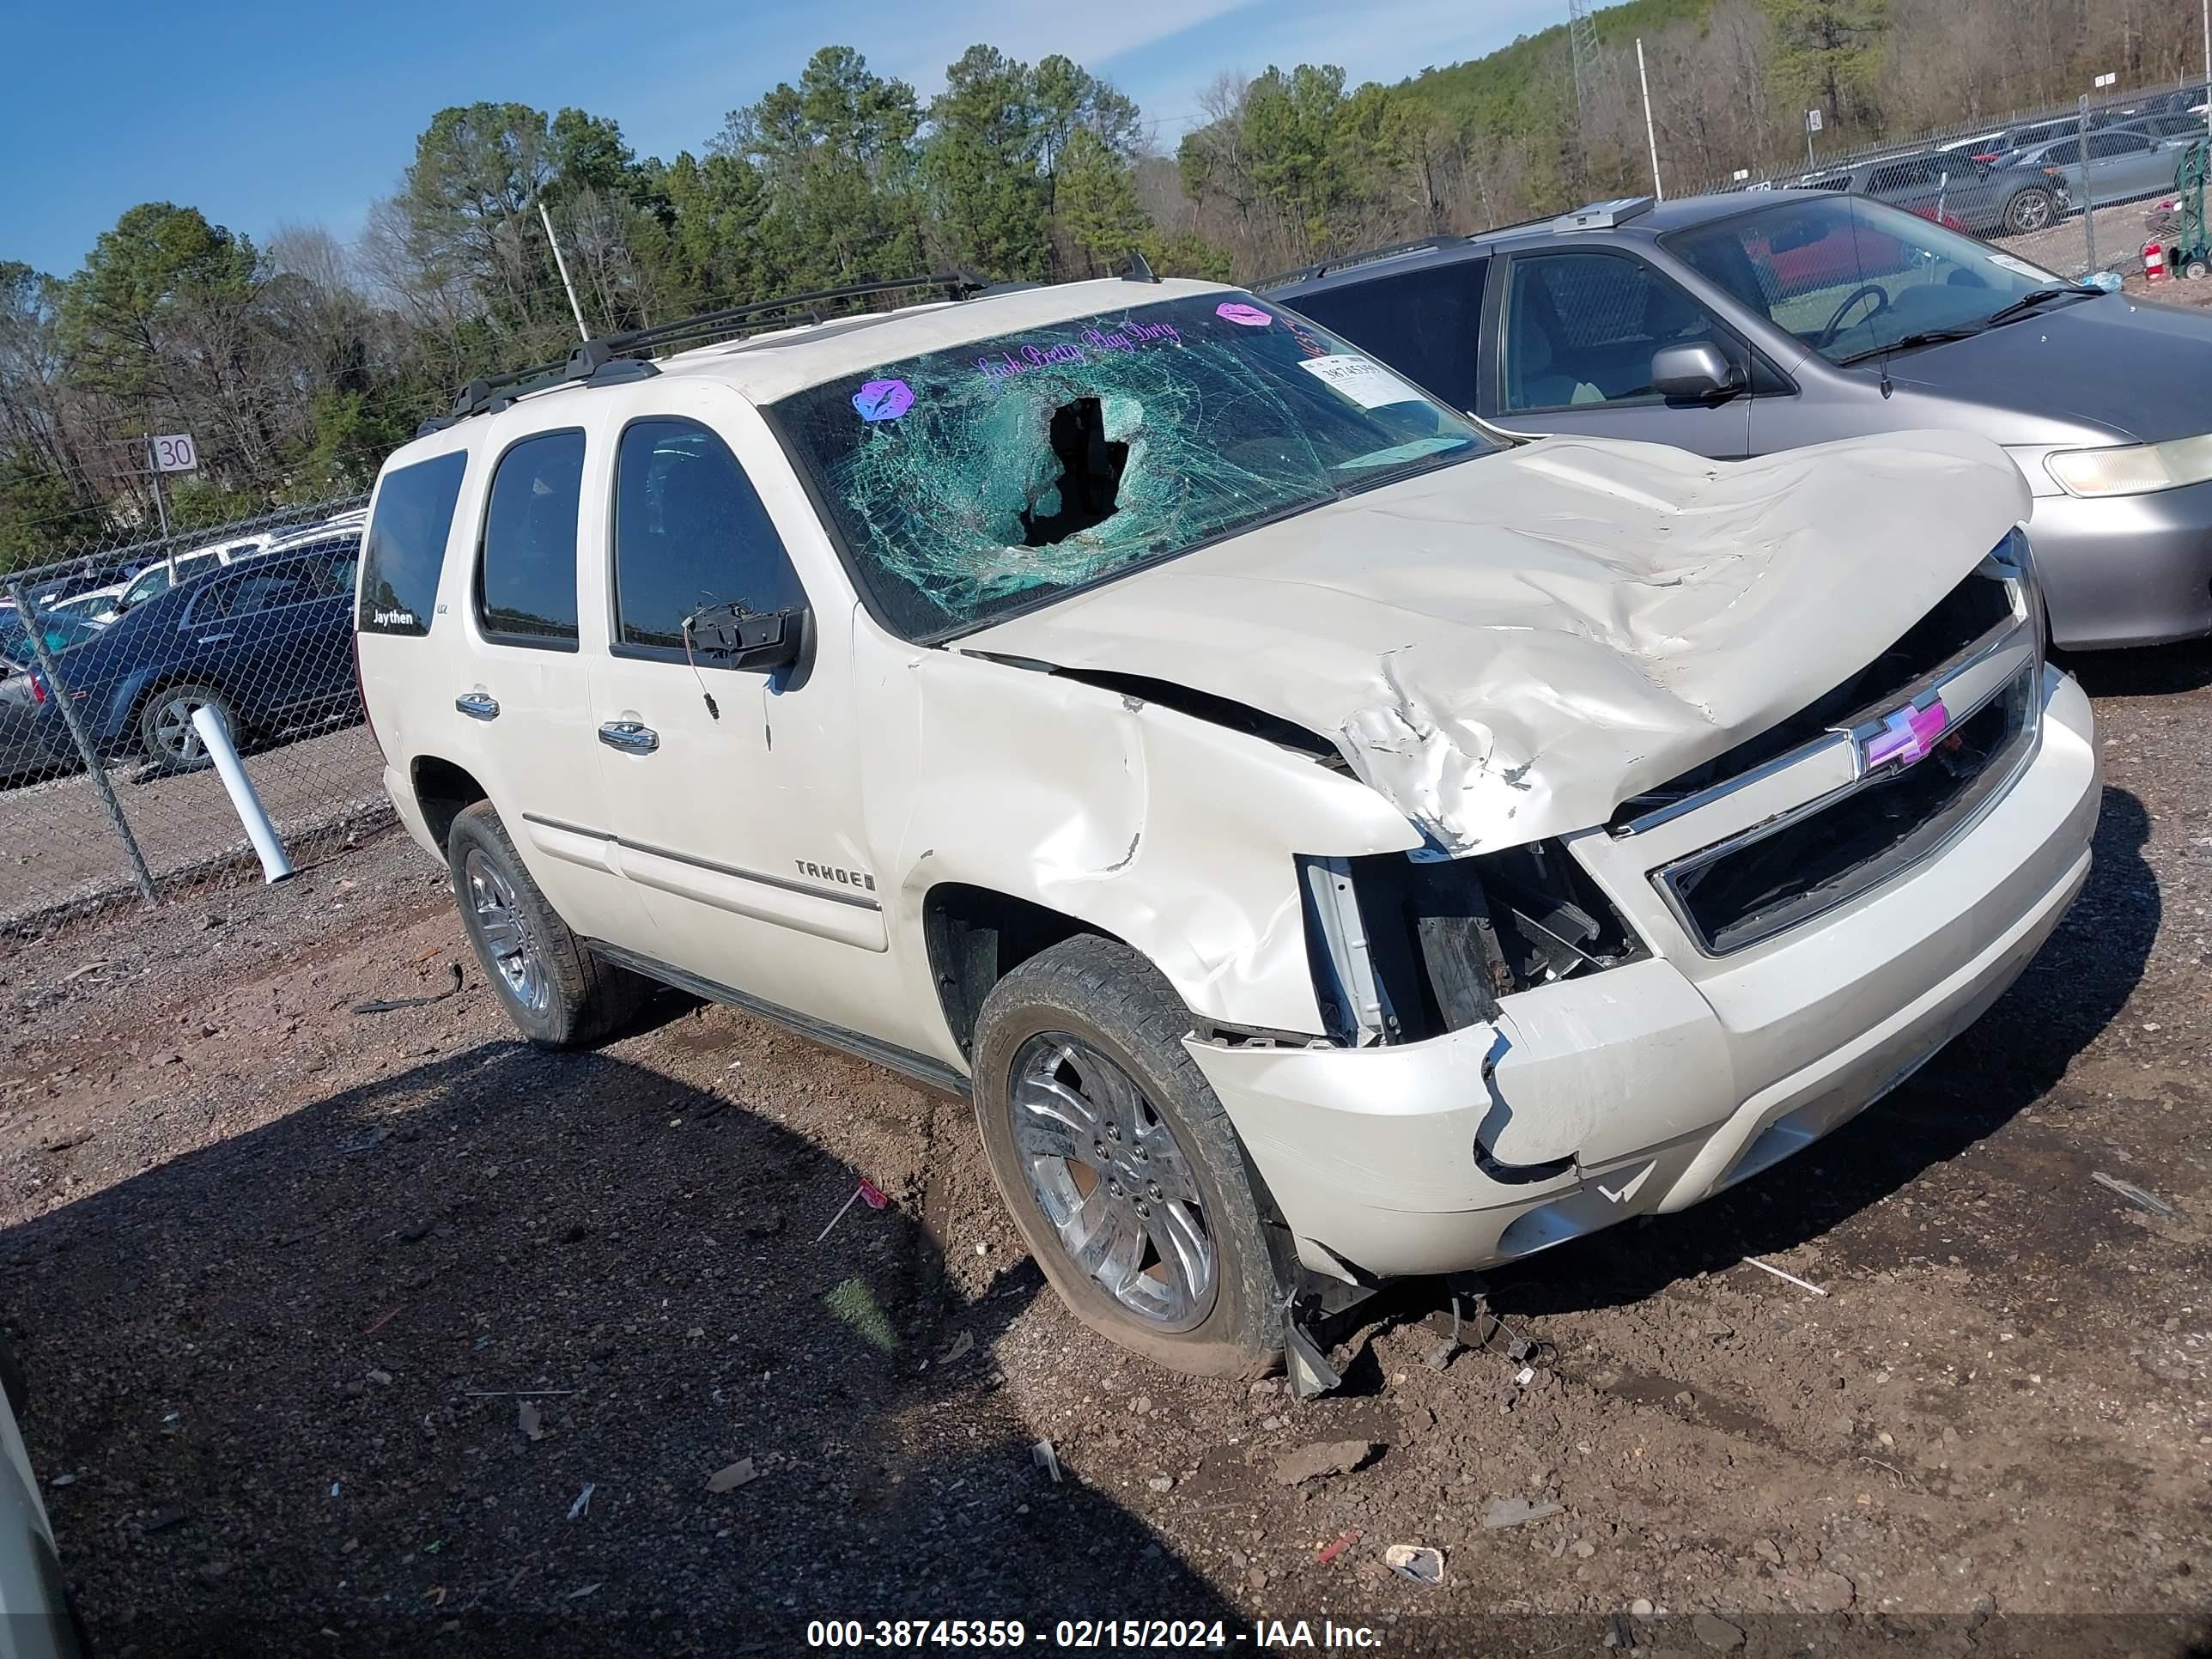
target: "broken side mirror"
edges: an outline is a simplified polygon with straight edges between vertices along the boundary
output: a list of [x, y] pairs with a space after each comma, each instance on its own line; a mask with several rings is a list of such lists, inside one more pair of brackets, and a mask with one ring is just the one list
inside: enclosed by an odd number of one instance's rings
[[1740, 374], [1717, 346], [1707, 341], [1662, 346], [1654, 356], [1650, 380], [1653, 389], [1669, 399], [1701, 400], [1729, 395], [1741, 388]]
[[738, 604], [722, 604], [702, 608], [685, 618], [684, 627], [693, 659], [699, 664], [744, 672], [766, 673], [793, 665], [800, 659], [810, 613], [805, 606], [793, 607], [766, 615], [752, 615]]

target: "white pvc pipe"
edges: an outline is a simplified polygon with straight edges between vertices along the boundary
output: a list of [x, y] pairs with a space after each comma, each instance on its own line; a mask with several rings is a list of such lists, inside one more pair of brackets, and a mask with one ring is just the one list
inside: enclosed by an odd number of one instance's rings
[[262, 865], [266, 884], [279, 882], [295, 873], [276, 831], [242, 766], [227, 728], [218, 711], [212, 705], [202, 705], [192, 711], [192, 723], [210, 757]]

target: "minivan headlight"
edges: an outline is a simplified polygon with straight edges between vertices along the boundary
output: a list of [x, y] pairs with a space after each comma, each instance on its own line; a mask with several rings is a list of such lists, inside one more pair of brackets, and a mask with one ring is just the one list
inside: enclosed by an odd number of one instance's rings
[[2146, 494], [2212, 480], [2212, 434], [2202, 434], [2154, 444], [2053, 451], [2045, 457], [2045, 465], [2055, 480], [2071, 495], [2091, 498]]

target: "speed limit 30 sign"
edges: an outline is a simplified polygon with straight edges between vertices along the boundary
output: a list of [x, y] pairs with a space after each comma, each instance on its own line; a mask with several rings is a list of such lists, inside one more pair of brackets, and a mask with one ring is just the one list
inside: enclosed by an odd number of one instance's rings
[[199, 465], [193, 439], [189, 433], [151, 437], [149, 441], [156, 471], [162, 472], [177, 472], [198, 470]]

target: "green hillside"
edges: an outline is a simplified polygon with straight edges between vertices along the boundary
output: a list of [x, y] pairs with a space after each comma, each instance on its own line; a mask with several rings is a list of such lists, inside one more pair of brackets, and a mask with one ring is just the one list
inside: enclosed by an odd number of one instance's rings
[[[1405, 89], [1474, 131], [1502, 135], [1532, 136], [1547, 128], [1550, 101], [1546, 94], [1570, 69], [1565, 0], [1561, 0], [1562, 21], [1474, 60], [1425, 70], [1401, 83]], [[1682, 23], [1701, 21], [1711, 10], [1714, 0], [1629, 0], [1594, 13], [1593, 24], [1601, 46], [1624, 44]]]

